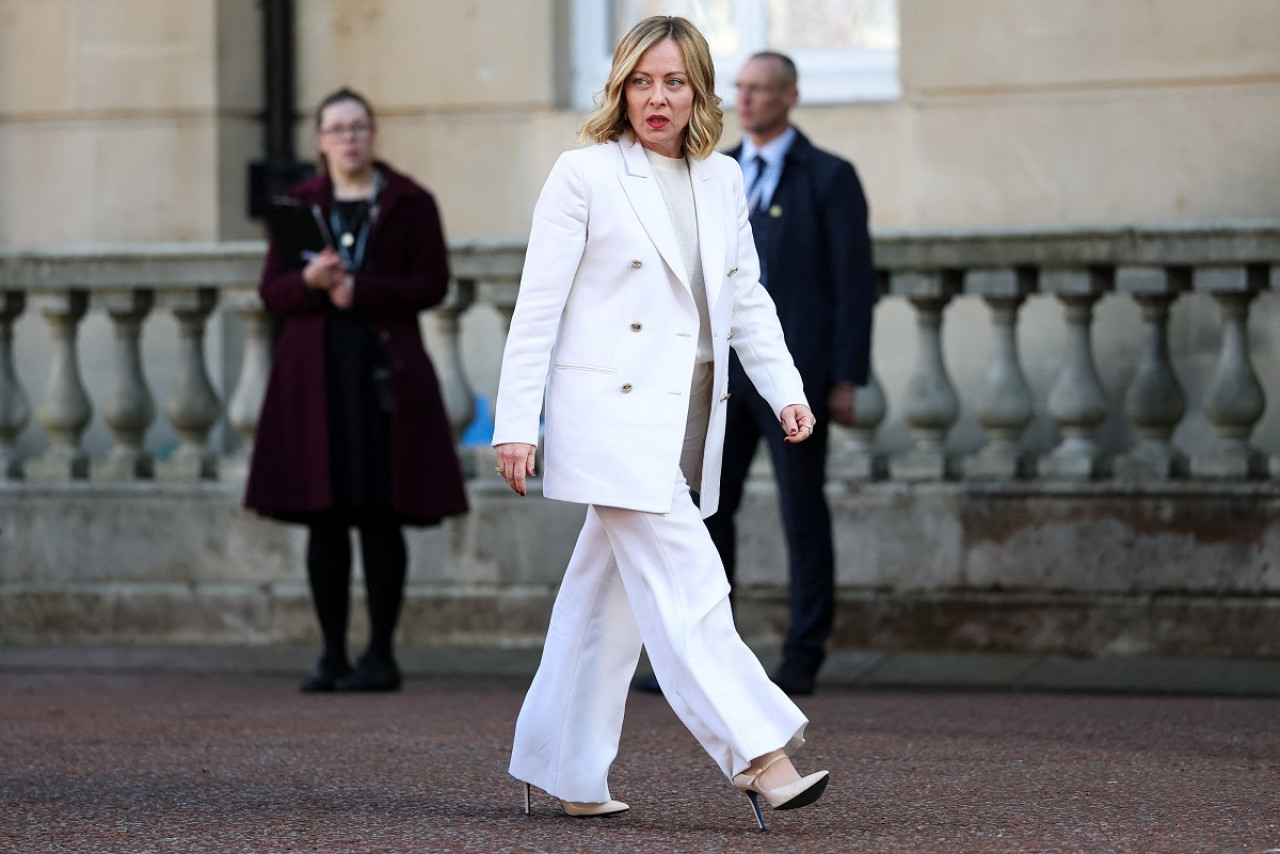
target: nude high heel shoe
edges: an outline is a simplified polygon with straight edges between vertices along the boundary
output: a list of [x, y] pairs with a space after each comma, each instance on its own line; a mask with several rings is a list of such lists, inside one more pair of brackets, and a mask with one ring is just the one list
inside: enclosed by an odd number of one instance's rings
[[[613, 816], [626, 812], [629, 808], [628, 804], [615, 800], [611, 800], [602, 803], [576, 802], [561, 800], [560, 802], [563, 810], [567, 815], [580, 818]], [[531, 813], [531, 784], [524, 783], [524, 811], [527, 816]]]
[[746, 772], [736, 775], [733, 779], [734, 786], [744, 792], [750, 801], [761, 831], [767, 830], [759, 804], [757, 795], [763, 795], [771, 807], [776, 810], [794, 809], [810, 805], [819, 799], [826, 787], [830, 776], [828, 771], [818, 771], [792, 783], [768, 790], [760, 786], [759, 780], [768, 768], [785, 756], [781, 753], [753, 772]]

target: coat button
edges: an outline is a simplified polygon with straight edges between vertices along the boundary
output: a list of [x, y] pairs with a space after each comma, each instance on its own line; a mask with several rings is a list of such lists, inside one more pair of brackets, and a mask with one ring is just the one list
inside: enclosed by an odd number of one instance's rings
[[734, 276], [738, 270], [738, 267], [734, 267], [730, 269], [729, 268], [727, 275], [730, 276]]
[[731, 395], [731, 393], [727, 392], [720, 398], [721, 402], [727, 401]]
[[734, 338], [734, 332], [735, 331], [731, 330], [727, 333], [726, 338], [726, 340], [730, 340]]
[[630, 325], [631, 331], [637, 332], [641, 331], [643, 327], [641, 322], [637, 321], [633, 321]]
[[626, 383], [621, 386], [621, 391], [624, 393], [630, 393], [633, 387], [631, 383]]
[[637, 259], [631, 261], [631, 266], [635, 269], [640, 269], [643, 265], [641, 260]]

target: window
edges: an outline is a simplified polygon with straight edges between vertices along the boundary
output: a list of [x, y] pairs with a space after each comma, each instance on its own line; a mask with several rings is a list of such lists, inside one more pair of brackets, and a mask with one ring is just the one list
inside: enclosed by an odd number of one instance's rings
[[653, 14], [677, 14], [691, 19], [707, 38], [716, 65], [718, 92], [730, 105], [733, 101], [733, 82], [739, 67], [752, 53], [767, 49], [785, 52], [798, 64], [802, 104], [890, 100], [899, 98], [897, 0], [573, 0], [573, 48], [571, 104], [577, 109], [588, 109], [607, 77], [613, 45], [636, 21]]

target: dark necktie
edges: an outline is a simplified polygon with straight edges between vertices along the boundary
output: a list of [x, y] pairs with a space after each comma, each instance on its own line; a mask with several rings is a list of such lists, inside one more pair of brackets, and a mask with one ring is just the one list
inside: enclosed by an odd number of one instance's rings
[[749, 210], [754, 212], [761, 208], [765, 202], [763, 198], [764, 180], [767, 163], [762, 156], [757, 155], [753, 158], [753, 162], [756, 167], [756, 173], [747, 194]]

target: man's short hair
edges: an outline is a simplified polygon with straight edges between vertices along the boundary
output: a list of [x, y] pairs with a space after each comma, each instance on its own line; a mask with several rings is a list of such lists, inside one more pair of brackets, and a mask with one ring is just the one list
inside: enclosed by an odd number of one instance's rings
[[775, 51], [761, 51], [752, 55], [749, 59], [772, 59], [777, 60], [780, 66], [780, 74], [783, 84], [789, 86], [796, 86], [798, 82], [798, 73], [796, 65], [789, 56]]

